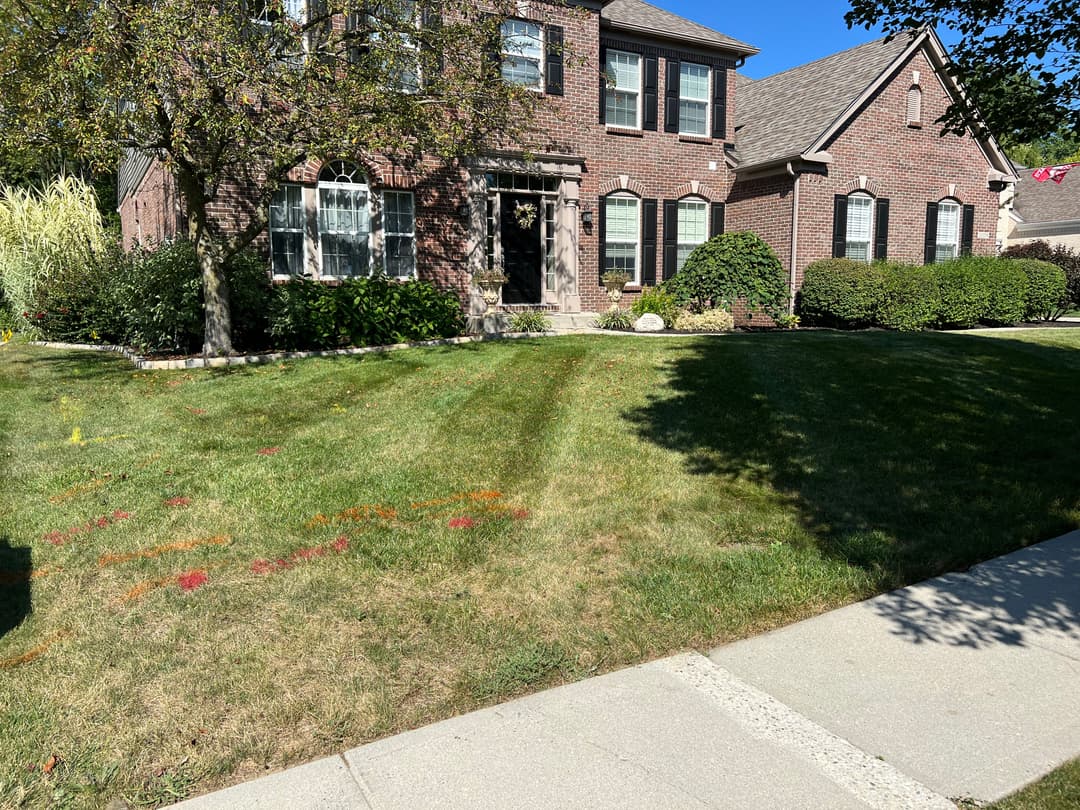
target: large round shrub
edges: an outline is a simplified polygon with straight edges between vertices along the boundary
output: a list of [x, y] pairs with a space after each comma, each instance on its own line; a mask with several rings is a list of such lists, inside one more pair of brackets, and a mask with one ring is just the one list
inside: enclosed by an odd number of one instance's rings
[[813, 262], [806, 269], [799, 299], [800, 314], [808, 323], [847, 328], [859, 328], [869, 326], [874, 322], [884, 296], [884, 282], [880, 264], [869, 264], [848, 259], [834, 258]]
[[1067, 281], [1065, 273], [1060, 267], [1047, 261], [1035, 259], [1004, 259], [1023, 271], [1027, 281], [1025, 296], [1025, 320], [1056, 320], [1063, 312], [1068, 302], [1067, 293]]
[[785, 311], [788, 300], [787, 280], [780, 262], [769, 245], [751, 231], [742, 231], [718, 235], [695, 248], [687, 258], [682, 269], [664, 284], [665, 289], [673, 295], [678, 305], [699, 312], [718, 306], [730, 310], [735, 301], [743, 299], [750, 311], [761, 310], [772, 316], [779, 316]]
[[1055, 264], [1065, 273], [1067, 286], [1066, 300], [1062, 305], [1063, 312], [1069, 308], [1080, 308], [1080, 253], [1061, 245], [1052, 246], [1042, 239], [1032, 242], [1009, 247], [1003, 252], [1002, 256], [1010, 258], [1037, 259]]
[[940, 303], [937, 278], [933, 266], [916, 266], [884, 262], [881, 266], [884, 289], [883, 299], [878, 311], [878, 324], [884, 327], [901, 331], [916, 331], [926, 328], [934, 322], [938, 312]]
[[937, 279], [940, 299], [937, 314], [937, 325], [942, 328], [965, 328], [977, 324], [987, 310], [991, 293], [986, 278], [986, 260], [979, 257], [964, 257], [930, 266]]
[[982, 260], [981, 264], [983, 277], [988, 291], [987, 305], [981, 317], [984, 322], [994, 325], [1011, 325], [1019, 322], [1025, 318], [1028, 281], [1023, 270], [1010, 260], [993, 257]]

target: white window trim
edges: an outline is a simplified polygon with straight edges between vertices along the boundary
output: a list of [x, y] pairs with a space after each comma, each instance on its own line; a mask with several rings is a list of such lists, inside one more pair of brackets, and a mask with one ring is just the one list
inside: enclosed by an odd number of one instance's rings
[[[621, 129], [632, 131], [641, 131], [643, 127], [643, 105], [644, 61], [641, 54], [616, 49], [608, 48], [605, 55], [609, 57], [613, 54], [622, 54], [636, 58], [638, 66], [638, 84], [636, 89], [624, 88], [619, 88], [612, 82], [607, 83], [605, 91], [605, 120], [606, 122], [607, 93], [612, 92], [636, 92], [636, 125], [630, 126], [605, 122], [608, 128]], [[607, 64], [604, 65], [605, 74], [612, 78], [607, 72]]]
[[[292, 4], [298, 9], [298, 14], [289, 14], [290, 0], [283, 0], [281, 14], [277, 19], [286, 18], [302, 26], [307, 19], [309, 6], [308, 0], [300, 0]], [[311, 44], [308, 36], [303, 36], [301, 40], [302, 53], [295, 57], [279, 57], [281, 62], [299, 68], [306, 60], [310, 51]], [[253, 23], [269, 32], [275, 21], [268, 18], [269, 7], [272, 0], [257, 0], [263, 4], [262, 15], [249, 18]]]
[[[382, 262], [384, 274], [393, 279], [415, 279], [417, 275], [416, 228], [416, 217], [415, 196], [412, 191], [396, 189], [385, 189], [382, 194], [382, 215], [381, 226], [378, 230], [383, 250]], [[387, 273], [386, 252], [386, 247], [388, 243], [388, 237], [409, 237], [412, 247], [412, 265], [410, 273], [406, 276], [391, 276]], [[411, 202], [412, 222], [412, 227], [410, 231], [392, 231], [386, 226], [387, 218], [387, 208], [386, 199], [388, 195], [399, 195], [408, 196]], [[373, 237], [376, 229], [372, 228]]]
[[[628, 282], [628, 286], [640, 286], [641, 282], [642, 244], [642, 225], [643, 207], [641, 198], [629, 193], [616, 192], [606, 196], [604, 200], [605, 208], [609, 200], [630, 200], [635, 203], [636, 211], [636, 225], [634, 245], [634, 272]], [[607, 272], [607, 249], [609, 244], [626, 244], [626, 242], [614, 242], [610, 237], [610, 227], [605, 234], [605, 266], [601, 272]]]
[[[680, 84], [678, 97], [680, 105], [679, 116], [679, 135], [690, 137], [706, 138], [710, 137], [712, 117], [712, 105], [711, 101], [713, 90], [712, 84], [713, 80], [712, 71], [707, 65], [691, 62], [680, 62]], [[691, 65], [705, 69], [707, 86], [705, 99], [696, 99], [686, 98], [686, 100], [705, 104], [705, 131], [701, 133], [688, 132], [681, 129], [681, 104], [684, 99], [681, 84], [681, 68], [683, 64]]]
[[[953, 251], [952, 259], [960, 256], [960, 247], [963, 226], [962, 219], [963, 208], [959, 202], [953, 199], [946, 198], [939, 201], [936, 217], [935, 230], [935, 251], [934, 262], [938, 263], [949, 260], [938, 255], [941, 247], [951, 247]], [[956, 209], [956, 228], [955, 239], [947, 242], [941, 239], [941, 211], [946, 206]]]
[[[319, 181], [316, 185], [316, 222], [318, 269], [318, 279], [346, 280], [351, 278], [370, 277], [373, 273], [374, 265], [374, 241], [375, 231], [374, 224], [373, 197], [369, 183], [345, 183], [333, 181]], [[360, 186], [366, 190], [366, 203], [369, 227], [367, 237], [367, 246], [368, 264], [366, 274], [360, 273], [353, 276], [329, 274], [324, 271], [321, 218], [321, 190], [325, 189], [332, 190], [336, 189], [355, 190]]]
[[[683, 265], [677, 260], [682, 247], [692, 246], [690, 251], [709, 240], [709, 203], [701, 197], [687, 197], [678, 200], [676, 204], [676, 244], [677, 272], [681, 271]], [[683, 205], [692, 205], [700, 207], [703, 212], [704, 232], [704, 237], [702, 241], [695, 243], [679, 241], [679, 229], [682, 223], [682, 209]]]
[[[509, 81], [531, 91], [544, 94], [546, 89], [546, 42], [544, 25], [526, 19], [511, 18], [503, 21], [502, 26], [513, 23], [520, 23], [537, 28], [538, 32], [539, 52], [538, 64], [539, 80], [538, 85], [529, 85], [503, 78], [505, 81]], [[524, 58], [522, 53], [508, 50], [506, 46], [510, 38], [501, 27], [500, 64], [500, 75], [502, 70], [502, 62], [508, 58]]]
[[[857, 191], [848, 194], [848, 211], [850, 211], [851, 199], [868, 200], [868, 227], [866, 245], [866, 262], [870, 264], [874, 259], [875, 211], [875, 198], [866, 191]], [[847, 245], [852, 242], [851, 235], [848, 231], [848, 221], [845, 220], [845, 257], [856, 261], [860, 261], [847, 255]]]
[[[277, 190], [284, 190], [290, 187], [294, 187], [300, 190], [300, 200], [302, 216], [302, 223], [300, 229], [284, 228], [275, 229], [272, 223], [272, 215], [269, 219], [268, 228], [270, 236], [270, 253], [272, 278], [284, 280], [305, 276], [308, 266], [308, 253], [307, 214], [305, 202], [304, 186], [294, 183], [282, 183]], [[301, 233], [301, 262], [300, 273], [296, 275], [278, 273], [274, 271], [273, 256], [273, 234], [278, 233], [297, 233]]]

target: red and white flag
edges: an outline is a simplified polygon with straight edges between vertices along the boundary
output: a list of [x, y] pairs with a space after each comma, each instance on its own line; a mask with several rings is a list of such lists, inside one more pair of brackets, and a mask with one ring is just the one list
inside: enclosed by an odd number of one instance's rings
[[1048, 180], [1052, 180], [1059, 185], [1072, 167], [1080, 166], [1080, 163], [1074, 162], [1074, 163], [1038, 168], [1032, 172], [1032, 177], [1038, 182], [1042, 183]]

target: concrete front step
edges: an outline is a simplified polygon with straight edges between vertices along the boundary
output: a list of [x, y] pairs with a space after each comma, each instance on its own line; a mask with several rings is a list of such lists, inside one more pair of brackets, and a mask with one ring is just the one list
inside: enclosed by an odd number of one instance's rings
[[[495, 334], [509, 331], [513, 312], [498, 311], [490, 315], [469, 315], [467, 319], [467, 330], [469, 334]], [[593, 327], [597, 314], [585, 312], [581, 313], [569, 313], [545, 311], [541, 313], [550, 321], [552, 330], [559, 331], [569, 331], [589, 329]]]

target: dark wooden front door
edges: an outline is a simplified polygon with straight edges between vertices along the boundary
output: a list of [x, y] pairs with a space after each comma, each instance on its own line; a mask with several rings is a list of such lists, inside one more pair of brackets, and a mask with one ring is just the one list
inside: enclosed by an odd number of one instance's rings
[[[520, 195], [502, 194], [501, 201], [500, 231], [504, 271], [510, 280], [502, 288], [503, 304], [541, 304], [542, 259], [540, 234], [541, 230], [542, 201], [540, 195]], [[531, 224], [524, 228], [516, 213], [518, 204], [532, 206], [536, 213]]]

